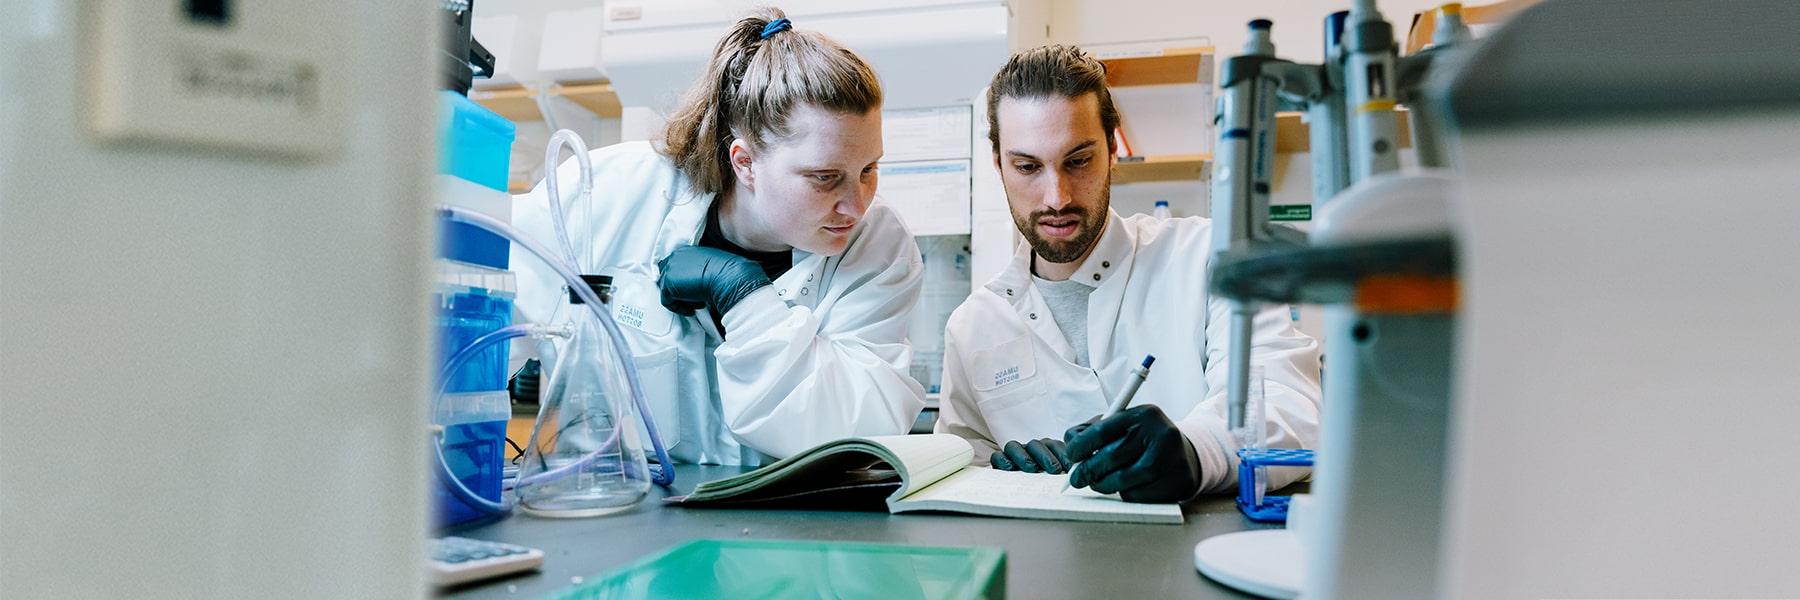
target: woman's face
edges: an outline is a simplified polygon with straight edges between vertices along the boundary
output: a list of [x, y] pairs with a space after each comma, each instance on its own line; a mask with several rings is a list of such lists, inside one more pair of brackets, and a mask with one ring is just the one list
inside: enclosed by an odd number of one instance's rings
[[874, 195], [877, 183], [877, 162], [883, 155], [880, 110], [859, 114], [831, 111], [802, 103], [790, 113], [787, 138], [766, 140], [762, 148], [751, 151], [742, 140], [734, 141], [731, 153], [737, 185], [732, 202], [737, 204], [731, 212], [737, 222], [735, 242], [753, 250], [781, 250], [789, 247], [828, 257], [845, 251], [852, 229], [861, 221]]

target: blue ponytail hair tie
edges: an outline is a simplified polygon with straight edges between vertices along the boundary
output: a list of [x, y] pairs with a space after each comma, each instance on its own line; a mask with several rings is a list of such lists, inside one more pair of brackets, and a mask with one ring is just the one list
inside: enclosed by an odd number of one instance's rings
[[765, 40], [778, 33], [791, 29], [791, 24], [790, 20], [784, 17], [770, 22], [763, 28], [760, 35], [760, 39]]

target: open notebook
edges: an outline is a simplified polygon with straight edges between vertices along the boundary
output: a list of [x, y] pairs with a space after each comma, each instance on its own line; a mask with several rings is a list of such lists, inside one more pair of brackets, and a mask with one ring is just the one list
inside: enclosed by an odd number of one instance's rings
[[1061, 491], [1067, 475], [1032, 474], [969, 466], [974, 452], [965, 439], [947, 434], [854, 437], [820, 445], [755, 471], [698, 485], [693, 493], [667, 500], [685, 506], [851, 509], [895, 512], [942, 511], [1017, 518], [1139, 523], [1184, 523], [1179, 504], [1137, 504], [1082, 489]]

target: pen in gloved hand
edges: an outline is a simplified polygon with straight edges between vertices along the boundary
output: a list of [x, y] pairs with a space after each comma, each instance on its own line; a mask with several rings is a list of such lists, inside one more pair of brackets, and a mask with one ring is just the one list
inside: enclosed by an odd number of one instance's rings
[[[1149, 370], [1156, 358], [1152, 355], [1147, 355], [1139, 368], [1133, 369], [1131, 373], [1134, 377], [1129, 378], [1126, 386], [1121, 392], [1108, 406], [1096, 422], [1102, 421], [1115, 415], [1126, 408], [1142, 384], [1147, 378]], [[1066, 492], [1072, 488], [1066, 479], [1061, 491]], [[1073, 471], [1074, 466], [1070, 465], [1069, 472]]]

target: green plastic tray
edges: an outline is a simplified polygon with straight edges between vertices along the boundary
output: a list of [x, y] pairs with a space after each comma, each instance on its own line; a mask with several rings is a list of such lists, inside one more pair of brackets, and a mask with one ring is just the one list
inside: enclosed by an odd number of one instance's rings
[[696, 540], [550, 596], [560, 600], [722, 598], [771, 599], [781, 598], [1004, 599], [1004, 550], [984, 547], [958, 548], [861, 543], [767, 540]]

